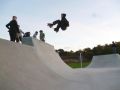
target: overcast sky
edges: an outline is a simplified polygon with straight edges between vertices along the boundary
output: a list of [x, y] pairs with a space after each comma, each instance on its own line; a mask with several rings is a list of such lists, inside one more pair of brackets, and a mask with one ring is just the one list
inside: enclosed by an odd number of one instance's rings
[[[55, 46], [55, 48], [62, 48], [66, 50], [76, 50], [85, 48], [89, 47], [91, 48], [99, 44], [102, 45], [111, 43], [113, 41], [120, 41], [120, 0], [0, 0], [0, 38], [7, 39], [9, 40], [9, 35], [5, 26], [11, 19], [12, 16], [14, 15], [18, 17], [18, 23], [21, 27], [21, 29], [25, 32], [30, 31], [32, 35], [36, 31], [42, 30], [45, 32], [46, 36], [46, 42]], [[57, 19], [60, 19], [60, 14], [62, 13], [66, 13], [67, 15], [67, 19], [68, 19], [70, 23], [70, 27], [65, 31], [60, 30], [58, 33], [54, 32], [52, 28], [47, 27], [47, 23], [51, 22]]]

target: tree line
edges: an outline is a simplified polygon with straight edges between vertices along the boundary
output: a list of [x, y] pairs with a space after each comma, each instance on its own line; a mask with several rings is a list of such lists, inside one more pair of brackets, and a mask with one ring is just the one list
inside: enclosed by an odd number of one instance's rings
[[[96, 55], [101, 55], [112, 54], [113, 53], [112, 48], [112, 44], [107, 44], [103, 45], [98, 45], [92, 48], [93, 49], [89, 48], [86, 48], [82, 50], [75, 51], [75, 52], [71, 50], [72, 51], [64, 51], [63, 49], [59, 49], [55, 51], [58, 52], [60, 56], [64, 61], [67, 60], [72, 60], [70, 59], [75, 60], [81, 61], [80, 60], [80, 54], [81, 52], [84, 61], [87, 62], [91, 61], [93, 56]], [[116, 43], [117, 53], [120, 53], [120, 42], [114, 42]]]

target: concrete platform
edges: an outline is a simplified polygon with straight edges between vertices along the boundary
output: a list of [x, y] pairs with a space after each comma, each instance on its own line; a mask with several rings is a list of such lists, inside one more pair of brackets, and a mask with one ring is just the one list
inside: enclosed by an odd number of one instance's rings
[[92, 68], [112, 68], [110, 67], [115, 68], [120, 68], [120, 55], [118, 54], [111, 54], [109, 55], [103, 55], [93, 56], [93, 58], [91, 64], [87, 67]]
[[[100, 56], [93, 58], [93, 61], [89, 67], [84, 69], [73, 69], [66, 65], [55, 51], [53, 46], [38, 40], [34, 39], [31, 38], [32, 45], [29, 46], [28, 43], [25, 45], [20, 44], [11, 42], [6, 40], [0, 39], [0, 90], [120, 90], [120, 67], [119, 69], [120, 61], [119, 56], [118, 54], [114, 54], [106, 56]], [[96, 60], [101, 60], [100, 62]], [[104, 57], [106, 58], [101, 58]]]

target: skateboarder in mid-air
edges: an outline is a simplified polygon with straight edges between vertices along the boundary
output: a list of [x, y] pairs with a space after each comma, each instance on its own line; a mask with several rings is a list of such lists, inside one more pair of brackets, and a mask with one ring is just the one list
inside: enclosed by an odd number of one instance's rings
[[57, 23], [57, 27], [53, 29], [55, 30], [54, 31], [58, 32], [61, 27], [62, 30], [66, 30], [67, 28], [68, 26], [69, 28], [69, 23], [67, 19], [66, 20], [66, 15], [67, 14], [63, 13], [61, 15], [61, 20], [57, 20], [52, 23], [48, 23], [48, 25], [50, 28], [54, 26], [52, 25], [56, 25]]

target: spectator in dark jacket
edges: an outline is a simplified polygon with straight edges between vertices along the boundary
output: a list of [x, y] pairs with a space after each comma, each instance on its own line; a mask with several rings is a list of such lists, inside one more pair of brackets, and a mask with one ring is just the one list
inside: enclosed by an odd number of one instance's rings
[[16, 42], [15, 41], [17, 37], [17, 33], [19, 33], [19, 28], [17, 22], [17, 18], [18, 17], [14, 16], [13, 15], [12, 20], [5, 26], [10, 30], [8, 31], [10, 36], [10, 41]]

